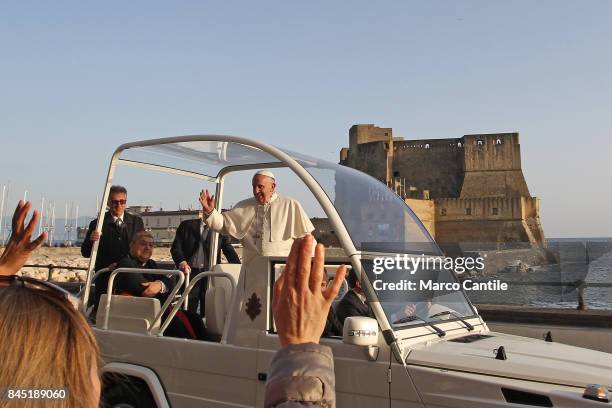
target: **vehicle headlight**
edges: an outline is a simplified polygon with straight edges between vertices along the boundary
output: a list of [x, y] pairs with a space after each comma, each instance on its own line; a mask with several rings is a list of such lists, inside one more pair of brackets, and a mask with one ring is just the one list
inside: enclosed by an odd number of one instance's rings
[[585, 398], [606, 403], [610, 402], [610, 393], [605, 387], [598, 384], [588, 384], [585, 388], [585, 390], [583, 394], [583, 398]]

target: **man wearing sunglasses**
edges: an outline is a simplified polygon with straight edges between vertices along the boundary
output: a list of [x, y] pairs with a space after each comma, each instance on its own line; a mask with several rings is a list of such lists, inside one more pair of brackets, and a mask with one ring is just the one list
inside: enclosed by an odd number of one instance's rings
[[[127, 201], [127, 190], [122, 186], [115, 185], [110, 188], [107, 204], [109, 208], [104, 217], [101, 233], [96, 231], [97, 219], [91, 222], [85, 238], [81, 247], [81, 252], [84, 257], [90, 258], [94, 242], [100, 241], [95, 262], [95, 271], [109, 267], [114, 268], [119, 260], [127, 256], [129, 252], [129, 245], [136, 233], [144, 230], [144, 224], [141, 217], [125, 212]], [[101, 295], [106, 292], [109, 274], [104, 274], [95, 281], [96, 292], [94, 301], [96, 306]]]

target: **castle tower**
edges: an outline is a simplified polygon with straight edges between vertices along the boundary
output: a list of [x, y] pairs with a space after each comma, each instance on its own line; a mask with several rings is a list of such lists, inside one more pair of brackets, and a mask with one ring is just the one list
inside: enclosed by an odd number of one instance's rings
[[349, 130], [349, 148], [343, 148], [340, 153], [340, 163], [349, 167], [355, 168], [376, 178], [387, 185], [391, 183], [393, 156], [393, 140], [391, 128], [380, 128], [372, 124], [353, 125]]
[[490, 134], [468, 135], [464, 136], [464, 178], [460, 198], [494, 197], [531, 197], [521, 167], [520, 146], [518, 133], [502, 133], [498, 134]]
[[523, 242], [539, 245], [544, 244], [544, 234], [540, 221], [539, 199], [531, 196], [521, 168], [519, 133], [507, 133], [467, 135], [461, 138], [406, 140], [392, 136], [392, 128], [381, 128], [370, 124], [352, 126], [349, 131], [349, 148], [343, 148], [340, 153], [340, 163], [367, 173], [389, 186], [402, 197], [421, 219], [438, 242], [475, 242], [490, 243]]

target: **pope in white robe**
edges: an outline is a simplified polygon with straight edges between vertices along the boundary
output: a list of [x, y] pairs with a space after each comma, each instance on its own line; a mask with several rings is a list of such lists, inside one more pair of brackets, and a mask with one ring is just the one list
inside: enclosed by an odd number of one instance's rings
[[253, 197], [241, 201], [231, 210], [221, 213], [216, 210], [214, 198], [209, 195], [208, 191], [203, 191], [200, 195], [200, 199], [204, 212], [204, 221], [213, 230], [223, 234], [230, 235], [240, 240], [243, 246], [243, 264], [247, 263], [256, 256], [288, 256], [293, 240], [312, 232], [314, 227], [298, 200], [276, 194], [275, 176], [270, 171], [259, 171], [254, 176], [252, 181], [253, 189]]

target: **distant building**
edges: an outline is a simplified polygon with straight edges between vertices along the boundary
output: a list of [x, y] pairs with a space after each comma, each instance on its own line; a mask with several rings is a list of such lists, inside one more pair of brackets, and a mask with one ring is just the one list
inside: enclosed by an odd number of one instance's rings
[[[186, 220], [199, 218], [199, 210], [184, 210], [166, 211], [162, 209], [157, 211], [153, 211], [151, 206], [131, 206], [125, 209], [130, 213], [142, 217], [145, 229], [153, 235], [154, 241], [157, 245], [171, 245], [174, 239], [176, 231], [181, 222]], [[79, 227], [77, 233], [77, 241], [81, 243], [84, 239], [87, 231], [86, 227]]]
[[143, 213], [148, 212], [152, 210], [152, 206], [137, 205], [135, 206], [130, 206], [126, 208], [126, 212], [127, 211], [132, 214], [136, 214], [139, 215]]
[[401, 196], [419, 217], [438, 242], [527, 242], [533, 244], [543, 244], [544, 233], [541, 225], [539, 199], [531, 196], [522, 171], [518, 133], [477, 134], [464, 136], [460, 138], [409, 140], [392, 136], [392, 128], [381, 128], [371, 124], [352, 126], [349, 131], [349, 147], [340, 150], [340, 163], [367, 173], [383, 182]]
[[199, 210], [187, 210], [167, 211], [161, 210], [157, 211], [148, 210], [139, 214], [143, 219], [145, 230], [150, 232], [153, 236], [155, 244], [170, 245], [173, 241], [175, 236], [176, 230], [181, 222], [185, 220], [198, 218], [199, 214]]

